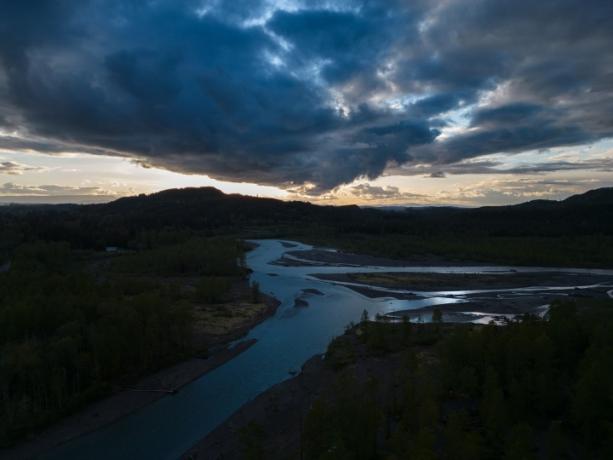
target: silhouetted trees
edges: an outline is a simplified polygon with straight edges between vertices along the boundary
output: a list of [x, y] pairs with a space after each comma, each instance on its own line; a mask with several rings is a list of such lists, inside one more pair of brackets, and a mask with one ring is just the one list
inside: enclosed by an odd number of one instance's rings
[[[613, 458], [613, 401], [610, 396], [613, 385], [613, 301], [586, 301], [581, 304], [561, 303], [553, 306], [547, 320], [528, 317], [503, 327], [436, 324], [413, 325], [407, 335], [407, 324], [369, 323], [368, 338], [360, 335], [354, 343], [347, 336], [334, 340], [325, 358], [342, 374], [352, 375], [351, 364], [356, 362], [356, 347], [366, 346], [365, 352], [379, 360], [405, 352], [404, 367], [395, 370], [393, 375], [376, 374], [378, 380], [394, 379], [387, 387], [367, 387], [345, 376], [337, 389], [314, 405], [308, 417], [303, 434], [307, 447], [307, 459], [324, 459], [329, 452], [342, 452], [343, 458], [386, 459], [418, 458], [447, 459], [604, 459]], [[380, 328], [387, 344], [383, 355], [380, 346], [373, 346], [375, 328]], [[423, 346], [429, 339], [435, 344], [424, 352]], [[350, 361], [342, 358], [354, 355]]]
[[258, 303], [261, 301], [261, 297], [260, 286], [258, 282], [254, 280], [251, 284], [251, 299], [253, 303]]
[[66, 242], [36, 242], [21, 245], [12, 253], [10, 270], [0, 273], [0, 415], [0, 445], [6, 445], [30, 431], [74, 410], [85, 402], [108, 393], [113, 387], [145, 373], [173, 363], [191, 352], [192, 340], [192, 300], [171, 282], [162, 282], [158, 275], [200, 277], [193, 295], [203, 302], [215, 302], [222, 298], [231, 285], [229, 276], [243, 273], [238, 263], [242, 246], [232, 239], [191, 239], [134, 253], [107, 256], [93, 255], [71, 250]]

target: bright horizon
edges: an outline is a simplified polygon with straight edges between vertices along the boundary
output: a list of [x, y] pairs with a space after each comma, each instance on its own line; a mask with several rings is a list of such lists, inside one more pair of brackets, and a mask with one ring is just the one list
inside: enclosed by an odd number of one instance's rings
[[[0, 203], [91, 203], [106, 202], [124, 196], [152, 193], [172, 188], [213, 186], [224, 192], [289, 200], [299, 200], [322, 204], [344, 205], [351, 204], [370, 206], [408, 206], [437, 205], [475, 206], [513, 204], [536, 199], [561, 199], [596, 188], [613, 186], [613, 180], [609, 171], [582, 169], [544, 174], [516, 174], [512, 173], [447, 175], [441, 178], [434, 178], [427, 175], [411, 176], [394, 175], [394, 170], [374, 180], [362, 179], [317, 196], [272, 186], [216, 180], [204, 175], [184, 174], [157, 168], [147, 168], [129, 159], [117, 157], [75, 153], [50, 155], [30, 152], [11, 153], [0, 150]], [[588, 153], [569, 148], [547, 154], [539, 153], [544, 163], [561, 159], [573, 161], [604, 162], [613, 161], [613, 142], [603, 141], [590, 148]], [[513, 160], [521, 165], [521, 157], [515, 154]], [[14, 171], [2, 170], [10, 164]]]

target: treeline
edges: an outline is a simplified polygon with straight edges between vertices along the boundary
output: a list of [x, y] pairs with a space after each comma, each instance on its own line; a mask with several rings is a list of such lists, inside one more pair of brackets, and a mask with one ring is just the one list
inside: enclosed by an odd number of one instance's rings
[[[168, 245], [160, 245], [159, 237], [153, 238], [157, 247], [133, 253], [110, 255], [71, 250], [69, 243], [35, 242], [21, 245], [12, 251], [9, 270], [0, 274], [0, 415], [0, 446], [6, 446], [23, 436], [73, 411], [87, 402], [102, 396], [146, 373], [173, 363], [192, 352], [192, 317], [194, 297], [215, 301], [229, 288], [228, 284], [207, 283], [209, 279], [227, 280], [229, 276], [243, 273], [241, 244], [232, 239], [190, 238], [178, 244], [181, 237], [167, 239]], [[195, 293], [186, 293], [180, 284], [167, 281], [185, 274], [202, 280]], [[168, 280], [150, 277], [157, 274], [168, 276]]]
[[37, 240], [70, 242], [72, 247], [86, 249], [101, 249], [108, 245], [134, 249], [144, 249], [148, 243], [143, 237], [148, 231], [159, 232], [168, 229], [205, 235], [235, 235], [243, 237], [275, 236], [318, 237], [332, 237], [343, 241], [356, 234], [375, 238], [389, 236], [446, 240], [451, 236], [472, 238], [481, 245], [489, 237], [495, 250], [497, 241], [523, 240], [532, 238], [551, 239], [558, 250], [566, 237], [577, 238], [572, 242], [580, 242], [582, 237], [613, 237], [613, 189], [599, 189], [558, 202], [541, 200], [514, 206], [487, 207], [474, 209], [452, 208], [412, 208], [396, 211], [350, 206], [317, 206], [309, 203], [224, 194], [213, 188], [168, 190], [154, 194], [123, 198], [107, 204], [47, 206], [0, 206], [0, 254], [16, 244]]
[[112, 268], [118, 272], [133, 272], [141, 274], [172, 275], [221, 275], [225, 276], [240, 275], [244, 269], [244, 248], [241, 242], [237, 240], [224, 238], [204, 238], [193, 237], [185, 241], [159, 246], [149, 250], [137, 252], [113, 259]]
[[613, 235], [565, 236], [559, 237], [513, 236], [486, 236], [458, 234], [427, 235], [393, 234], [381, 235], [356, 234], [312, 237], [307, 239], [317, 244], [329, 245], [349, 252], [400, 259], [423, 258], [427, 260], [433, 256], [446, 260], [472, 261], [516, 265], [594, 267], [610, 267], [613, 263]]
[[[362, 323], [358, 328], [361, 332], [356, 344], [344, 336], [332, 343], [327, 355], [328, 363], [340, 369], [337, 385], [311, 407], [304, 424], [302, 445], [305, 459], [421, 459], [498, 459], [515, 460], [548, 459], [613, 459], [613, 305], [608, 302], [598, 306], [578, 307], [572, 304], [561, 304], [553, 307], [548, 322], [531, 318], [502, 327]], [[399, 355], [403, 364], [383, 375], [379, 373], [366, 378], [353, 372], [355, 362], [360, 359], [360, 347], [366, 347], [366, 355], [380, 360]]]

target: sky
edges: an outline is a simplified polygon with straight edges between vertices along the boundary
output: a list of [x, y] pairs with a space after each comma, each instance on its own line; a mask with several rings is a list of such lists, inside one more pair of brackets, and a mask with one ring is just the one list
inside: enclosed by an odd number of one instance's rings
[[335, 204], [388, 205], [452, 205], [471, 206], [514, 203], [539, 198], [559, 199], [597, 187], [613, 186], [613, 2], [607, 0], [143, 0], [3, 0], [0, 21], [0, 202], [97, 202], [174, 187], [214, 186], [226, 192]]

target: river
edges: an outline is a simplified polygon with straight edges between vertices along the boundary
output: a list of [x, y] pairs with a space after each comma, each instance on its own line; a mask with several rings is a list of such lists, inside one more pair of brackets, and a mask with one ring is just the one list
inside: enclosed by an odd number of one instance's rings
[[[436, 292], [422, 293], [426, 298], [414, 300], [399, 300], [391, 298], [370, 299], [342, 285], [312, 278], [313, 273], [384, 272], [489, 273], [493, 272], [506, 273], [519, 270], [534, 271], [551, 269], [500, 267], [371, 267], [306, 266], [292, 267], [270, 264], [289, 251], [311, 248], [295, 242], [292, 248], [278, 240], [257, 240], [258, 247], [247, 254], [246, 262], [253, 271], [252, 280], [258, 282], [262, 291], [275, 297], [282, 302], [275, 315], [251, 330], [246, 339], [257, 339], [257, 343], [232, 360], [183, 388], [178, 394], [163, 398], [105, 428], [71, 441], [56, 449], [44, 458], [55, 459], [115, 459], [175, 459], [227, 418], [243, 404], [271, 386], [291, 376], [288, 372], [298, 370], [308, 358], [324, 351], [332, 338], [340, 334], [350, 322], [358, 320], [365, 309], [371, 316], [443, 303], [462, 302], [459, 298], [444, 297], [450, 293]], [[305, 289], [317, 290], [324, 295], [308, 295], [308, 307], [297, 309], [294, 305], [296, 297], [304, 294]], [[470, 291], [456, 291], [461, 294]]]

